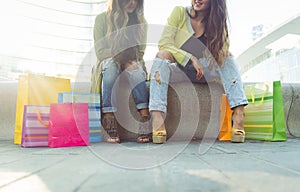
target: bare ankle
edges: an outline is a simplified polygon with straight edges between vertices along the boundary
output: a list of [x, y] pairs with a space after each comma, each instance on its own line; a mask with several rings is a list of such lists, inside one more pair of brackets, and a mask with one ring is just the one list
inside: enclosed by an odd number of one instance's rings
[[162, 112], [160, 111], [152, 111], [151, 114], [152, 117], [157, 118], [163, 117], [162, 116]]
[[153, 130], [165, 130], [165, 127], [164, 120], [162, 112], [158, 111], [154, 111], [151, 113], [152, 119], [152, 124]]
[[110, 113], [103, 113], [103, 117], [114, 117], [114, 114], [109, 112]]
[[233, 128], [244, 129], [244, 106], [239, 106], [235, 108], [234, 107], [233, 118], [232, 116], [233, 120]]
[[238, 106], [233, 109], [234, 113], [235, 114], [240, 115], [244, 115], [244, 106]]
[[142, 117], [145, 116], [149, 116], [150, 114], [148, 108], [144, 109], [140, 109], [139, 112]]

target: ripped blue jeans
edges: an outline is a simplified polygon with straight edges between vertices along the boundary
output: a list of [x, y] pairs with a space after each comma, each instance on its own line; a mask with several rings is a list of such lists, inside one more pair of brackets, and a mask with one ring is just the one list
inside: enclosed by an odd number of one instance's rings
[[168, 87], [169, 83], [173, 83], [186, 81], [190, 81], [193, 83], [220, 82], [223, 84], [224, 90], [227, 96], [231, 109], [238, 106], [243, 105], [247, 105], [248, 103], [247, 99], [244, 92], [243, 85], [239, 72], [234, 60], [233, 56], [225, 58], [224, 64], [222, 67], [216, 66], [211, 69], [208, 68], [210, 60], [206, 58], [200, 58], [199, 61], [203, 65], [204, 71], [204, 79], [203, 77], [199, 80], [196, 79], [196, 71], [193, 66], [191, 62], [190, 62], [184, 67], [176, 63], [171, 63], [167, 60], [163, 60], [155, 57], [151, 70], [150, 93], [149, 111], [160, 111], [166, 113], [167, 107], [167, 95]]
[[[117, 108], [114, 105], [115, 102], [112, 100], [116, 99], [112, 96], [118, 86], [114, 86], [121, 72], [119, 68], [112, 59], [107, 59], [102, 62], [102, 112], [105, 113], [112, 112], [116, 112]], [[123, 73], [124, 73], [129, 81], [130, 87], [131, 88], [134, 101], [138, 110], [148, 108], [149, 100], [149, 96], [148, 89], [146, 83], [146, 75], [142, 67], [143, 66], [138, 65], [137, 69], [129, 70], [125, 69]]]

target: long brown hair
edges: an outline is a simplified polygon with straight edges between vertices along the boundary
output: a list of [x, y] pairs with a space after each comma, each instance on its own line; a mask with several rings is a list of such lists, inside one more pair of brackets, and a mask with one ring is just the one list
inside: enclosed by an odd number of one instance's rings
[[123, 68], [122, 64], [138, 59], [139, 51], [139, 43], [142, 43], [142, 40], [145, 39], [146, 33], [145, 25], [146, 21], [144, 17], [144, 0], [137, 0], [137, 6], [134, 12], [129, 14], [126, 12], [125, 7], [129, 4], [131, 0], [109, 0], [108, 2], [107, 19], [108, 29], [107, 33], [110, 34], [111, 49], [113, 56], [115, 62], [120, 65], [121, 69]]
[[[122, 28], [127, 26], [129, 19], [129, 15], [126, 11], [125, 8], [130, 2], [130, 0], [108, 0], [107, 18], [108, 26], [108, 33], [111, 33]], [[135, 10], [136, 17], [133, 17], [134, 21], [130, 21], [131, 24], [140, 24], [145, 23], [144, 12], [144, 0], [138, 0], [138, 2], [137, 6]]]
[[[202, 21], [203, 22], [205, 23], [205, 32], [207, 39], [207, 47], [211, 54], [218, 64], [222, 66], [224, 62], [224, 57], [228, 56], [230, 55], [229, 50], [230, 41], [229, 38], [227, 22], [229, 21], [226, 0], [210, 0], [210, 7], [206, 15]], [[196, 14], [194, 17], [197, 16], [197, 11]]]

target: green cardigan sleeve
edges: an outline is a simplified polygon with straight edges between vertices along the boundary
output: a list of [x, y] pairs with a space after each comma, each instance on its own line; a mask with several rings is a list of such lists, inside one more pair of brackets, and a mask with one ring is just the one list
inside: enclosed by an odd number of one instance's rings
[[143, 57], [145, 52], [147, 41], [147, 35], [148, 25], [146, 21], [145, 20], [143, 24], [141, 24], [142, 31], [143, 29], [143, 33], [142, 38], [140, 43], [139, 41], [139, 52], [138, 59], [139, 61], [143, 61]]
[[107, 58], [111, 57], [111, 49], [107, 41], [107, 29], [106, 12], [105, 12], [96, 16], [94, 27], [94, 33], [93, 31], [94, 37], [94, 44], [96, 55], [98, 60], [101, 61]]
[[186, 8], [177, 6], [173, 10], [167, 21], [167, 25], [165, 27], [160, 40], [159, 43], [159, 50], [165, 50], [170, 51], [177, 62], [182, 65], [185, 66], [193, 55], [179, 48], [187, 39], [191, 35], [183, 28], [186, 28], [186, 24], [185, 9]]

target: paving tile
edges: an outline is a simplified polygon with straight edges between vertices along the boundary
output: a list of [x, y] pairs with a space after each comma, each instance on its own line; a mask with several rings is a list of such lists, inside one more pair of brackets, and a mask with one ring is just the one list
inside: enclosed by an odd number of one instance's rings
[[55, 164], [62, 162], [64, 159], [64, 157], [57, 157], [47, 158], [46, 156], [40, 157], [33, 156], [26, 158], [22, 158], [22, 160], [14, 161], [4, 164], [0, 165], [0, 189], [4, 186], [22, 179], [48, 168], [54, 165]]
[[[170, 142], [164, 145], [140, 144], [133, 142], [122, 143], [121, 145], [102, 143], [97, 143], [87, 147], [53, 148], [23, 148], [8, 141], [2, 142], [0, 150], [0, 192], [13, 191], [53, 191], [57, 192], [80, 191], [183, 191], [191, 192], [208, 191], [290, 191], [299, 191], [300, 185], [300, 154], [299, 149], [300, 139], [290, 139], [285, 142], [268, 142], [250, 141], [240, 144], [234, 144], [230, 142], [208, 141], [209, 142], [194, 141], [190, 143], [182, 142]], [[205, 153], [201, 153], [200, 147], [206, 150]]]

